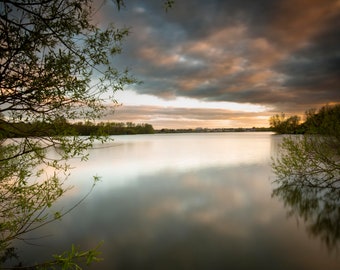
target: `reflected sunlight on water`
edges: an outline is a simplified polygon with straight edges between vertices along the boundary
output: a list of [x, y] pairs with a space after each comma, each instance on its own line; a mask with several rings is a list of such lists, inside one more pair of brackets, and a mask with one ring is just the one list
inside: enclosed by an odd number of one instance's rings
[[[209, 133], [207, 134], [166, 134], [126, 136], [114, 136], [114, 143], [106, 144], [105, 147], [98, 146], [101, 150], [96, 149], [90, 151], [90, 160], [85, 163], [76, 163], [77, 171], [86, 176], [97, 173], [104, 178], [110, 176], [114, 173], [114, 177], [111, 177], [110, 184], [122, 184], [135, 179], [138, 176], [157, 173], [162, 171], [173, 170], [184, 172], [184, 171], [208, 168], [212, 166], [240, 166], [244, 164], [261, 163], [265, 163], [270, 161], [268, 154], [271, 142], [268, 138], [268, 133], [257, 134], [256, 138], [250, 133], [233, 133], [229, 133], [227, 139], [224, 133]], [[100, 164], [100, 168], [96, 170], [97, 165]]]

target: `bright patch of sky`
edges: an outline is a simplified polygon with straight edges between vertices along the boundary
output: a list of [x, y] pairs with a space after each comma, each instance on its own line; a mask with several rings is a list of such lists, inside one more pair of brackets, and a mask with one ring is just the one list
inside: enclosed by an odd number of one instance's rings
[[237, 111], [246, 112], [264, 112], [269, 110], [270, 108], [266, 106], [247, 103], [223, 102], [210, 101], [206, 101], [185, 97], [177, 97], [173, 99], [166, 100], [160, 98], [156, 96], [144, 94], [138, 94], [131, 90], [127, 90], [123, 91], [119, 91], [114, 95], [119, 104], [130, 106], [150, 106], [178, 108], [188, 108], [211, 109], [220, 109]]

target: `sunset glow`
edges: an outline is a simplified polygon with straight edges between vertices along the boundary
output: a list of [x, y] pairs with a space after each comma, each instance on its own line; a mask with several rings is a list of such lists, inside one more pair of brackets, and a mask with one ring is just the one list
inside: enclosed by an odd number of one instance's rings
[[121, 91], [115, 95], [117, 99], [122, 105], [129, 106], [136, 106], [140, 105], [149, 106], [153, 106], [179, 108], [191, 108], [214, 109], [220, 109], [237, 111], [248, 112], [263, 112], [269, 109], [264, 106], [260, 105], [256, 105], [248, 103], [244, 104], [233, 102], [224, 102], [208, 101], [204, 101], [196, 99], [183, 97], [177, 97], [173, 99], [167, 100], [162, 99], [156, 96], [149, 95], [145, 94], [140, 95], [132, 91], [126, 90], [123, 92]]
[[116, 121], [148, 122], [157, 128], [166, 127], [172, 128], [193, 127], [260, 127], [269, 125], [268, 120], [271, 115], [284, 112], [288, 115], [295, 114], [301, 115], [310, 108], [319, 108], [326, 104], [340, 102], [339, 87], [340, 83], [339, 68], [339, 26], [340, 10], [339, 1], [329, 0], [281, 0], [277, 1], [263, 0], [256, 4], [251, 1], [237, 1], [233, 0], [221, 1], [175, 1], [175, 5], [166, 13], [162, 6], [149, 1], [130, 1], [125, 8], [118, 12], [113, 4], [108, 1], [100, 8], [95, 19], [102, 25], [113, 22], [118, 26], [128, 26], [132, 31], [124, 43], [122, 54], [115, 61], [116, 65], [124, 70], [126, 66], [141, 84], [128, 87], [125, 92], [116, 93], [115, 98], [121, 106], [105, 120]]

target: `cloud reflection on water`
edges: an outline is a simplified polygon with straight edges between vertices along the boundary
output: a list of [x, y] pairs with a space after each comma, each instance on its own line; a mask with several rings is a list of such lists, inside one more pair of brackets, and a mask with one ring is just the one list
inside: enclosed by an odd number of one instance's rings
[[[102, 181], [87, 200], [77, 208], [77, 211], [64, 218], [61, 223], [55, 223], [46, 229], [46, 235], [52, 232], [53, 236], [47, 239], [39, 253], [42, 258], [47, 250], [62, 250], [71, 243], [76, 243], [83, 247], [92, 247], [104, 239], [103, 252], [104, 261], [93, 266], [94, 269], [267, 269], [335, 269], [339, 259], [330, 257], [326, 250], [320, 249], [319, 242], [308, 238], [304, 230], [297, 228], [294, 220], [286, 220], [286, 213], [281, 203], [271, 197], [272, 188], [270, 179], [271, 171], [269, 164], [271, 147], [275, 147], [277, 137], [273, 138], [270, 134], [247, 134], [222, 134], [171, 136], [121, 137], [114, 142], [112, 147], [93, 152], [90, 161], [74, 172], [73, 177], [76, 186], [96, 172], [102, 175]], [[28, 258], [34, 258], [37, 251], [27, 250], [25, 254]], [[86, 185], [86, 181], [82, 187], [77, 187], [80, 194]], [[68, 205], [67, 196], [62, 204]], [[78, 194], [74, 193], [69, 199]]]
[[153, 174], [168, 170], [174, 170], [182, 172], [193, 170], [219, 166], [240, 166], [244, 164], [260, 163], [269, 162], [268, 150], [271, 143], [268, 139], [269, 133], [258, 133], [255, 139], [252, 133], [235, 133], [228, 133], [227, 139], [223, 133], [213, 133], [209, 134], [179, 134], [144, 136], [145, 135], [129, 136], [116, 136], [114, 142], [106, 145], [97, 152], [97, 149], [90, 151], [90, 160], [85, 163], [76, 163], [77, 169], [76, 174], [72, 179], [81, 179], [85, 176], [92, 175], [96, 173], [104, 178], [110, 178], [109, 185], [121, 185], [135, 179], [139, 176]]

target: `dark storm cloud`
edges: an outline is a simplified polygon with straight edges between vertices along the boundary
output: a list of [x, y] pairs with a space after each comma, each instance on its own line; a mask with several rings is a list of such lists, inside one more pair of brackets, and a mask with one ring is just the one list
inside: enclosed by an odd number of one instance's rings
[[175, 6], [166, 13], [162, 6], [162, 1], [126, 1], [126, 8], [118, 13], [108, 9], [102, 12], [105, 20], [111, 19], [121, 25], [132, 26], [131, 33], [124, 45], [124, 52], [117, 63], [130, 67], [137, 78], [145, 83], [135, 87], [135, 91], [154, 95], [164, 98], [172, 98], [182, 96], [212, 101], [223, 101], [244, 102], [276, 106], [278, 109], [289, 103], [295, 106], [304, 105], [320, 105], [330, 102], [340, 102], [339, 88], [340, 84], [340, 5], [338, 0], [262, 0], [258, 1], [248, 0], [175, 1]]
[[275, 68], [280, 72], [288, 76], [288, 77], [283, 84], [289, 90], [300, 94], [300, 96], [308, 96], [307, 100], [317, 103], [319, 99], [326, 102], [339, 101], [340, 95], [340, 52], [339, 48], [340, 42], [340, 21], [338, 17], [337, 20], [332, 20], [327, 28], [322, 32], [311, 39], [310, 44], [294, 52], [284, 61], [277, 64]]

